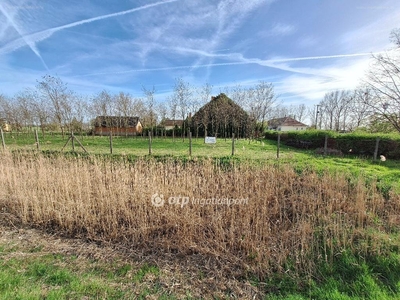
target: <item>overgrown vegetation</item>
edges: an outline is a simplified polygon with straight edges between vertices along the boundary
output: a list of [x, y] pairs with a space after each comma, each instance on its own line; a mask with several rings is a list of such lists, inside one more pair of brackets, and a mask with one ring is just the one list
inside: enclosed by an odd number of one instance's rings
[[[265, 293], [306, 295], [311, 292], [316, 297], [321, 286], [339, 298], [343, 296], [374, 297], [373, 291], [378, 287], [381, 294], [392, 298], [398, 293], [399, 281], [395, 274], [398, 270], [400, 195], [389, 189], [385, 191], [374, 178], [365, 178], [361, 173], [356, 176], [350, 172], [333, 170], [316, 172], [315, 168], [281, 163], [252, 165], [243, 161], [226, 166], [209, 159], [193, 160], [189, 163], [174, 159], [157, 160], [150, 157], [133, 161], [57, 156], [46, 157], [39, 154], [12, 154], [5, 151], [0, 168], [0, 205], [2, 214], [13, 215], [26, 225], [102, 243], [110, 243], [138, 250], [145, 255], [167, 255], [200, 256], [204, 261], [217, 260], [219, 269], [228, 277], [253, 279]], [[248, 199], [233, 205], [207, 203], [206, 199]], [[152, 199], [165, 200], [162, 207], [152, 206]], [[182, 203], [185, 196], [190, 202]]]
[[299, 148], [315, 149], [317, 148], [324, 147], [325, 140], [325, 136], [328, 136], [328, 148], [339, 150], [344, 154], [359, 155], [367, 157], [372, 157], [374, 153], [377, 138], [379, 138], [379, 154], [391, 159], [400, 159], [400, 135], [396, 133], [388, 134], [377, 133], [373, 134], [360, 132], [348, 133], [345, 134], [332, 131], [316, 130], [307, 130], [305, 131], [294, 131], [286, 132], [268, 131], [265, 133], [265, 137], [272, 140], [276, 140], [279, 133], [281, 136], [281, 141], [287, 145]]

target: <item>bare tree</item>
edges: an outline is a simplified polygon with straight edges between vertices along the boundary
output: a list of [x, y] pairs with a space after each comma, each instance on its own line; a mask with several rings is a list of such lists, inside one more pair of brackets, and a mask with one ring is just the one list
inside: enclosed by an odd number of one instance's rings
[[[276, 103], [277, 100], [272, 83], [267, 83], [261, 80], [255, 87], [248, 90], [248, 102], [249, 112], [250, 116], [254, 119], [256, 127], [254, 129], [263, 133], [267, 119], [271, 114], [273, 107]], [[256, 122], [260, 123], [257, 127]]]
[[39, 95], [37, 90], [30, 89], [25, 92], [30, 94], [29, 96], [31, 100], [33, 120], [36, 125], [39, 126], [42, 133], [42, 136], [45, 137], [45, 132], [50, 121], [51, 117], [51, 111], [49, 99], [45, 97], [42, 97]]
[[20, 124], [22, 124], [25, 129], [31, 130], [33, 125], [34, 125], [33, 114], [33, 100], [31, 94], [28, 90], [24, 90], [16, 95], [14, 99], [16, 112], [19, 116]]
[[73, 119], [71, 124], [71, 128], [74, 132], [78, 132], [81, 133], [84, 129], [84, 124], [87, 123], [90, 110], [87, 99], [83, 96], [79, 95], [75, 95], [74, 97], [73, 106]]
[[290, 115], [295, 119], [300, 122], [301, 122], [304, 120], [306, 113], [306, 109], [307, 109], [305, 104], [299, 104], [297, 105], [290, 105], [288, 109], [288, 115]]
[[38, 82], [37, 88], [39, 92], [43, 98], [48, 98], [51, 104], [52, 116], [57, 124], [58, 124], [62, 132], [63, 137], [66, 130], [68, 126], [72, 119], [72, 104], [71, 106], [72, 92], [67, 87], [67, 85], [59, 78], [48, 75], [42, 76], [42, 81]]
[[[208, 83], [205, 83], [205, 84], [197, 89], [197, 99], [198, 99], [195, 104], [192, 104], [192, 106], [191, 110], [194, 115], [201, 107], [203, 107], [210, 101], [212, 92], [213, 86]], [[203, 114], [204, 118], [201, 120], [195, 119], [193, 124], [191, 125], [195, 128], [196, 132], [196, 138], [200, 137], [199, 136], [199, 130], [202, 126], [204, 129], [206, 135], [207, 114]]]
[[19, 131], [22, 129], [22, 123], [18, 108], [17, 107], [15, 99], [9, 98], [5, 96], [1, 96], [0, 99], [2, 117], [3, 117], [10, 123], [12, 130], [17, 129], [15, 130]]
[[130, 95], [123, 92], [120, 92], [118, 95], [114, 96], [114, 100], [115, 110], [117, 116], [121, 117], [122, 123], [118, 125], [125, 129], [125, 136], [129, 135], [128, 134], [127, 127], [128, 129], [128, 123], [127, 118], [132, 115], [133, 109], [133, 101], [131, 96]]
[[323, 123], [325, 128], [331, 130], [333, 130], [334, 124], [334, 120], [335, 112], [337, 105], [339, 95], [339, 91], [333, 91], [335, 92], [330, 92], [325, 94], [323, 100], [318, 104], [321, 106], [319, 118], [320, 118], [320, 122]]
[[400, 28], [395, 28], [397, 29], [393, 29], [390, 35], [390, 41], [398, 47], [400, 47]]
[[364, 85], [371, 91], [369, 97], [365, 97], [364, 103], [369, 106], [376, 116], [385, 120], [391, 124], [400, 133], [400, 46], [399, 41], [400, 33], [400, 29], [394, 30], [392, 39], [396, 44], [396, 48], [389, 51], [384, 54], [373, 55], [374, 62], [368, 74]]
[[311, 122], [311, 128], [319, 129], [318, 128], [317, 124], [318, 120], [317, 119], [319, 114], [320, 114], [319, 110], [317, 112], [317, 109], [319, 109], [319, 106], [315, 105], [312, 107], [310, 106], [306, 108], [305, 117], [309, 119]]
[[185, 131], [185, 120], [187, 116], [190, 100], [192, 96], [192, 90], [189, 83], [184, 81], [182, 78], [177, 78], [175, 84], [174, 89], [173, 96], [176, 100], [178, 105], [178, 110], [183, 121], [182, 130], [182, 138], [184, 141]]
[[[158, 103], [156, 106], [157, 115], [158, 115], [160, 119], [157, 121], [161, 122], [164, 122], [166, 120], [168, 111], [166, 104], [167, 103], [161, 102], [163, 103]], [[163, 129], [161, 129], [161, 136], [163, 136]]]
[[272, 108], [270, 115], [271, 119], [274, 118], [280, 118], [291, 115], [290, 114], [290, 109], [289, 107], [282, 104], [283, 103], [278, 103], [277, 105]]
[[348, 122], [347, 127], [350, 130], [366, 125], [367, 120], [371, 115], [371, 111], [368, 105], [366, 105], [370, 96], [370, 91], [367, 89], [355, 89], [352, 95], [352, 100], [350, 104], [351, 116], [351, 122]]
[[147, 108], [147, 112], [149, 117], [151, 132], [153, 132], [156, 121], [155, 108], [155, 102], [154, 95], [156, 91], [154, 85], [153, 88], [151, 90], [147, 89], [143, 86], [142, 89], [144, 93], [146, 98]]
[[108, 91], [104, 90], [103, 90], [92, 99], [92, 111], [95, 115], [96, 116], [110, 116], [113, 114], [114, 110], [114, 101], [113, 97]]
[[170, 114], [171, 118], [173, 121], [173, 126], [172, 133], [173, 141], [175, 138], [175, 122], [178, 109], [178, 99], [173, 95], [171, 96], [169, 96], [168, 99]]
[[[134, 98], [133, 101], [133, 110], [132, 115], [139, 117], [140, 120], [143, 127], [147, 127], [152, 122], [150, 121], [151, 117], [150, 116], [144, 100], [141, 98]], [[144, 131], [142, 131], [142, 136], [144, 133]]]
[[341, 130], [346, 130], [346, 124], [349, 120], [350, 116], [352, 99], [351, 94], [347, 91], [342, 90], [342, 91], [337, 90], [325, 94], [324, 98], [319, 104], [320, 108], [319, 121], [324, 124], [325, 129], [340, 131]]
[[344, 131], [347, 129], [346, 125], [349, 120], [351, 107], [352, 97], [349, 91], [341, 91], [340, 96], [339, 100], [338, 98], [337, 108], [335, 112], [335, 130], [338, 131]]
[[248, 100], [248, 90], [244, 88], [239, 84], [238, 84], [232, 88], [229, 92], [230, 95], [232, 100], [236, 103], [243, 106], [243, 108], [247, 110], [248, 111], [250, 111], [250, 104]]

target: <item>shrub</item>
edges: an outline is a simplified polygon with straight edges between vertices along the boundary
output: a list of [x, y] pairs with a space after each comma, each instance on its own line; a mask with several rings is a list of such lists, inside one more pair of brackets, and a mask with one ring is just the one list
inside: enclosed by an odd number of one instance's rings
[[[339, 133], [330, 131], [312, 130], [305, 131], [297, 131], [281, 132], [281, 142], [286, 144], [286, 145], [298, 148], [306, 148], [315, 149], [324, 147], [326, 134], [328, 137], [327, 144], [328, 148], [340, 150], [343, 153], [350, 153], [356, 155], [372, 156], [374, 154], [377, 138], [380, 138], [378, 155], [383, 155], [391, 159], [400, 159], [400, 135], [396, 134], [373, 134], [356, 132], [354, 133]], [[277, 140], [277, 136], [279, 132], [273, 131], [268, 131], [264, 137], [268, 139]]]

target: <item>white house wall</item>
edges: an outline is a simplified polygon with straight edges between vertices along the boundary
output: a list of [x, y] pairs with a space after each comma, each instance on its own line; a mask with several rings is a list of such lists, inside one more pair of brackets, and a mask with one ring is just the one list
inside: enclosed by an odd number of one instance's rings
[[277, 128], [279, 129], [277, 130], [284, 131], [291, 131], [302, 130], [306, 130], [307, 127], [305, 126], [281, 126]]

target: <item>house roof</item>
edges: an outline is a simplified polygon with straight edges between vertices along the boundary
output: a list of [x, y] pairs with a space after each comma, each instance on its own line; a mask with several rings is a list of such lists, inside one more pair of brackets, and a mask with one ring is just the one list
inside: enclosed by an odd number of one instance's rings
[[184, 121], [182, 120], [175, 120], [171, 119], [167, 119], [162, 122], [162, 125], [167, 126], [182, 126], [182, 125]]
[[96, 127], [135, 127], [137, 126], [139, 122], [139, 118], [137, 117], [133, 117], [113, 116], [98, 116], [95, 118], [94, 125]]
[[307, 126], [307, 125], [296, 120], [290, 117], [284, 117], [282, 118], [278, 118], [272, 119], [268, 121], [268, 126], [273, 127], [281, 126], [285, 126], [298, 127]]

